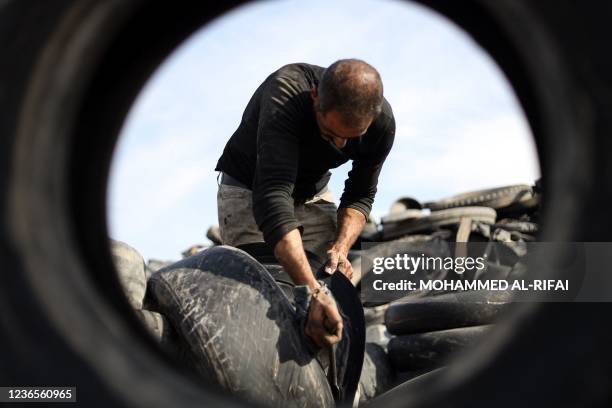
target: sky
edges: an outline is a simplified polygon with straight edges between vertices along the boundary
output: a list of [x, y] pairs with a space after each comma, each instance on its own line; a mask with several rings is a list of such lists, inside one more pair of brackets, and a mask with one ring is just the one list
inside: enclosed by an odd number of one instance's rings
[[[410, 196], [424, 202], [475, 189], [522, 183], [532, 184], [539, 176], [537, 156], [528, 124], [512, 89], [495, 63], [467, 34], [445, 18], [419, 5], [390, 0], [314, 0], [307, 2], [295, 0], [270, 0], [236, 8], [208, 24], [192, 36], [163, 63], [145, 86], [131, 110], [120, 136], [112, 164], [107, 208], [110, 236], [134, 247], [147, 259], [177, 260], [182, 251], [194, 244], [209, 242], [205, 236], [208, 226], [217, 224], [215, 165], [227, 141], [238, 125], [244, 109], [254, 90], [271, 73], [287, 63], [302, 62], [326, 66], [341, 58], [361, 58], [377, 68], [383, 80], [385, 97], [391, 104], [396, 120], [396, 139], [380, 175], [377, 195], [372, 214], [377, 219], [386, 214], [393, 201], [402, 196]], [[349, 167], [350, 163], [332, 171], [331, 189], [338, 201]]]

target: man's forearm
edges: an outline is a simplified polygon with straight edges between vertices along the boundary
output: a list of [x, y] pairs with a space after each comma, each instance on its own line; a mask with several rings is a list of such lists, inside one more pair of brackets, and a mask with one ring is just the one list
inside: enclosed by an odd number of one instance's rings
[[300, 233], [298, 229], [293, 229], [282, 237], [274, 247], [274, 252], [277, 259], [296, 285], [308, 285], [312, 290], [320, 286], [315, 277], [304, 251]]
[[366, 220], [364, 215], [359, 211], [352, 208], [343, 208], [338, 211], [338, 226], [335, 243], [331, 246], [333, 248], [345, 254], [346, 254], [355, 242], [365, 225]]

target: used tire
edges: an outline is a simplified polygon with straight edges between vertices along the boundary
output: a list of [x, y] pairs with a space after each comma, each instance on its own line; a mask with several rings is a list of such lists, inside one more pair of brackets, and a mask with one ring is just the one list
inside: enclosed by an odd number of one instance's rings
[[364, 401], [363, 408], [378, 407], [389, 407], [387, 406], [397, 407], [401, 406], [399, 402], [405, 396], [418, 394], [420, 389], [433, 386], [437, 382], [439, 382], [443, 375], [446, 368], [438, 368], [438, 369], [417, 375], [409, 380], [405, 381], [386, 392], [368, 401]]
[[[1, 64], [0, 121], [0, 214], [0, 258], [5, 272], [0, 289], [0, 350], [0, 382], [4, 384], [79, 385], [78, 402], [89, 407], [163, 407], [238, 406], [185, 374], [162, 354], [133, 315], [114, 274], [105, 221], [105, 184], [114, 143], [126, 113], [143, 84], [164, 58], [191, 33], [238, 2], [162, 2], [133, 0], [67, 1], [4, 0], [0, 6], [0, 48], [10, 63]], [[612, 163], [608, 158], [612, 147], [611, 88], [612, 58], [609, 49], [611, 5], [603, 2], [504, 0], [459, 2], [424, 0], [418, 2], [436, 10], [467, 31], [497, 61], [512, 85], [526, 113], [535, 138], [543, 174], [542, 241], [569, 242], [610, 242], [612, 225], [608, 202], [612, 202]], [[609, 329], [601, 323], [601, 316], [610, 313], [610, 303], [572, 304], [522, 304], [494, 329], [485, 351], [470, 354], [452, 369], [440, 373], [436, 381], [421, 382], [415, 387], [399, 387], [375, 399], [387, 408], [406, 405], [426, 407], [446, 405], [514, 407], [523, 405], [608, 406], [612, 396], [610, 388], [612, 358]], [[555, 247], [547, 255], [563, 261], [566, 254]], [[18, 319], [14, 311], [37, 319]], [[608, 276], [603, 269], [596, 277], [604, 281]], [[557, 369], [562, 354], [565, 370]], [[560, 276], [550, 269], [549, 277]]]
[[143, 304], [146, 288], [146, 283], [145, 262], [141, 255], [132, 247], [120, 241], [111, 240], [111, 252], [119, 281], [128, 300], [134, 309], [138, 310], [143, 308]]
[[507, 292], [495, 291], [470, 291], [466, 292], [452, 293], [420, 298], [403, 300], [392, 303], [385, 313], [385, 323], [390, 333], [398, 335], [428, 332], [463, 327], [483, 325], [491, 323], [501, 316], [508, 308], [511, 295]]
[[401, 371], [411, 371], [423, 369], [433, 369], [438, 368], [448, 363], [449, 357], [455, 353], [473, 345], [483, 337], [492, 328], [488, 326], [474, 326], [416, 334], [397, 336], [392, 338], [387, 345], [389, 359], [396, 370]]
[[272, 406], [327, 407], [335, 405], [324, 371], [314, 356], [308, 352], [293, 309], [283, 292], [265, 268], [245, 252], [228, 247], [218, 246], [178, 262], [155, 273], [149, 281], [152, 303], [151, 307], [165, 316], [171, 323], [194, 357], [193, 365], [204, 378], [230, 393], [250, 401]]
[[[385, 241], [405, 235], [427, 231], [434, 231], [440, 228], [459, 224], [462, 218], [470, 218], [471, 220], [491, 224], [495, 223], [496, 217], [496, 213], [494, 209], [486, 207], [463, 207], [459, 208], [450, 208], [437, 211], [433, 211], [428, 215], [422, 215], [419, 217], [410, 217], [402, 221], [383, 224], [382, 236]], [[417, 210], [405, 210], [408, 211], [419, 211]]]
[[362, 402], [369, 400], [390, 389], [395, 380], [395, 373], [385, 350], [379, 345], [372, 343], [366, 343], [365, 350], [365, 355], [364, 362], [359, 382], [359, 401]]
[[498, 210], [507, 207], [520, 204], [532, 206], [536, 204], [532, 186], [521, 184], [473, 191], [460, 194], [433, 202], [424, 203], [424, 207], [435, 211], [458, 207], [475, 206], [480, 206], [489, 207]]
[[409, 209], [415, 209], [419, 210], [423, 208], [422, 204], [417, 200], [411, 197], [401, 197], [394, 202], [389, 209], [389, 213], [392, 214], [399, 213]]
[[383, 225], [390, 224], [398, 223], [423, 217], [426, 214], [420, 209], [411, 209], [407, 208], [401, 210], [399, 209], [381, 218], [381, 222]]
[[158, 313], [143, 309], [144, 310], [135, 310], [136, 314], [152, 336], [161, 344], [166, 343], [171, 336], [172, 338], [171, 330], [172, 330], [166, 318]]

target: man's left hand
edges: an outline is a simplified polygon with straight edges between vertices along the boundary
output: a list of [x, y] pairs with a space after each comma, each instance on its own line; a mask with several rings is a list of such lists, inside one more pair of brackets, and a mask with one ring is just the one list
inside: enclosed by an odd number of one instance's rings
[[325, 268], [325, 272], [331, 274], [338, 270], [345, 275], [349, 279], [351, 279], [353, 275], [353, 271], [352, 266], [350, 262], [347, 257], [347, 253], [336, 248], [332, 247], [331, 249], [327, 251], [328, 257], [328, 261]]

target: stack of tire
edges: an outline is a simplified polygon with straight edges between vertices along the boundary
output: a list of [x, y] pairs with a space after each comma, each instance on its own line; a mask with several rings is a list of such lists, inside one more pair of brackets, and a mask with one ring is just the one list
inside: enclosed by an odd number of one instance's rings
[[532, 234], [537, 233], [537, 221], [540, 198], [538, 182], [535, 186], [531, 186], [523, 184], [480, 190], [457, 195], [433, 202], [420, 203], [416, 200], [408, 197], [399, 198], [391, 207], [390, 214], [382, 218], [381, 232], [380, 237], [384, 241], [390, 241], [404, 236], [418, 234], [429, 234], [435, 231], [444, 230], [456, 230], [460, 223], [461, 219], [469, 219], [474, 222], [478, 222], [526, 235], [521, 238], [532, 239]]
[[450, 293], [417, 299], [413, 298], [392, 303], [387, 309], [385, 315], [385, 325], [390, 334], [396, 335], [388, 341], [389, 360], [397, 372], [410, 374], [427, 372], [445, 365], [454, 353], [472, 346], [486, 335], [491, 325], [508, 309], [510, 297], [508, 292], [486, 291], [465, 291], [467, 292]]
[[[501, 317], [510, 304], [509, 292], [487, 291], [466, 291], [451, 293], [414, 293], [387, 303], [364, 302], [367, 339], [373, 352], [370, 360], [387, 378], [378, 378], [378, 390], [383, 391], [407, 381], [417, 381], [417, 377], [445, 366], [456, 353], [474, 346], [477, 342], [486, 337], [495, 321]], [[372, 251], [377, 256], [392, 256], [393, 247], [390, 243], [400, 243], [404, 248], [417, 247], [426, 242], [431, 249], [431, 243], [474, 242], [498, 241], [510, 246], [514, 243], [534, 240], [538, 229], [537, 223], [540, 197], [538, 186], [515, 185], [465, 193], [434, 202], [421, 203], [409, 197], [401, 198], [393, 204], [388, 215], [382, 218], [377, 235], [371, 231], [361, 236], [361, 243], [372, 242], [370, 249], [354, 248], [351, 261], [364, 276], [372, 271], [360, 270], [360, 256]], [[520, 264], [518, 255], [508, 259], [506, 276]], [[462, 220], [469, 220], [468, 234], [460, 234]], [[373, 378], [365, 372], [368, 368], [367, 355], [364, 368], [364, 378]], [[444, 245], [437, 245], [441, 256], [444, 252]]]
[[[419, 381], [415, 378], [445, 366], [454, 354], [472, 346], [484, 337], [509, 304], [509, 293], [474, 291], [453, 293], [413, 293], [405, 297], [382, 303], [365, 303], [366, 337], [365, 353], [358, 395], [361, 403], [372, 400], [393, 387], [408, 381]], [[381, 227], [371, 218], [350, 258], [357, 273], [367, 274], [371, 271], [360, 271], [360, 256], [366, 251], [373, 251], [378, 256], [393, 256], [394, 247], [386, 243], [401, 243], [401, 246], [419, 250], [425, 246], [439, 256], [452, 255], [448, 243], [461, 241], [530, 240], [537, 230], [537, 215], [539, 196], [535, 188], [525, 185], [516, 185], [467, 193], [441, 200], [422, 204], [412, 198], [401, 198], [394, 203], [388, 215], [382, 218]], [[157, 339], [169, 343], [173, 340], [172, 329], [161, 314], [142, 308], [142, 294], [124, 285], [127, 296], [138, 300], [133, 305], [139, 317]], [[152, 262], [146, 267], [152, 272], [166, 266], [166, 262]], [[469, 219], [469, 230], [467, 235], [460, 236], [461, 223]], [[358, 244], [379, 242], [368, 250], [361, 250]], [[208, 235], [213, 245], [221, 244], [210, 229]], [[176, 344], [169, 344], [169, 348], [177, 349]], [[440, 274], [431, 278], [444, 279]], [[143, 264], [141, 259], [131, 264]], [[138, 286], [144, 290], [144, 282]]]
[[[119, 241], [111, 241], [111, 247], [119, 282], [128, 301], [145, 327], [172, 359], [202, 382], [204, 386], [210, 386], [251, 403], [267, 406], [298, 407], [332, 407], [343, 401], [353, 401], [357, 391], [365, 338], [358, 332], [364, 328], [363, 317], [359, 323], [359, 299], [352, 284], [341, 274], [331, 276], [327, 284], [338, 301], [346, 310], [340, 309], [345, 321], [342, 340], [333, 350], [333, 364], [327, 349], [316, 353], [309, 347], [300, 327], [292, 289], [293, 285], [283, 284], [282, 267], [275, 265], [265, 265], [240, 249], [224, 246], [207, 249], [160, 268], [147, 278], [144, 260], [136, 250]], [[353, 294], [343, 296], [346, 291]]]

